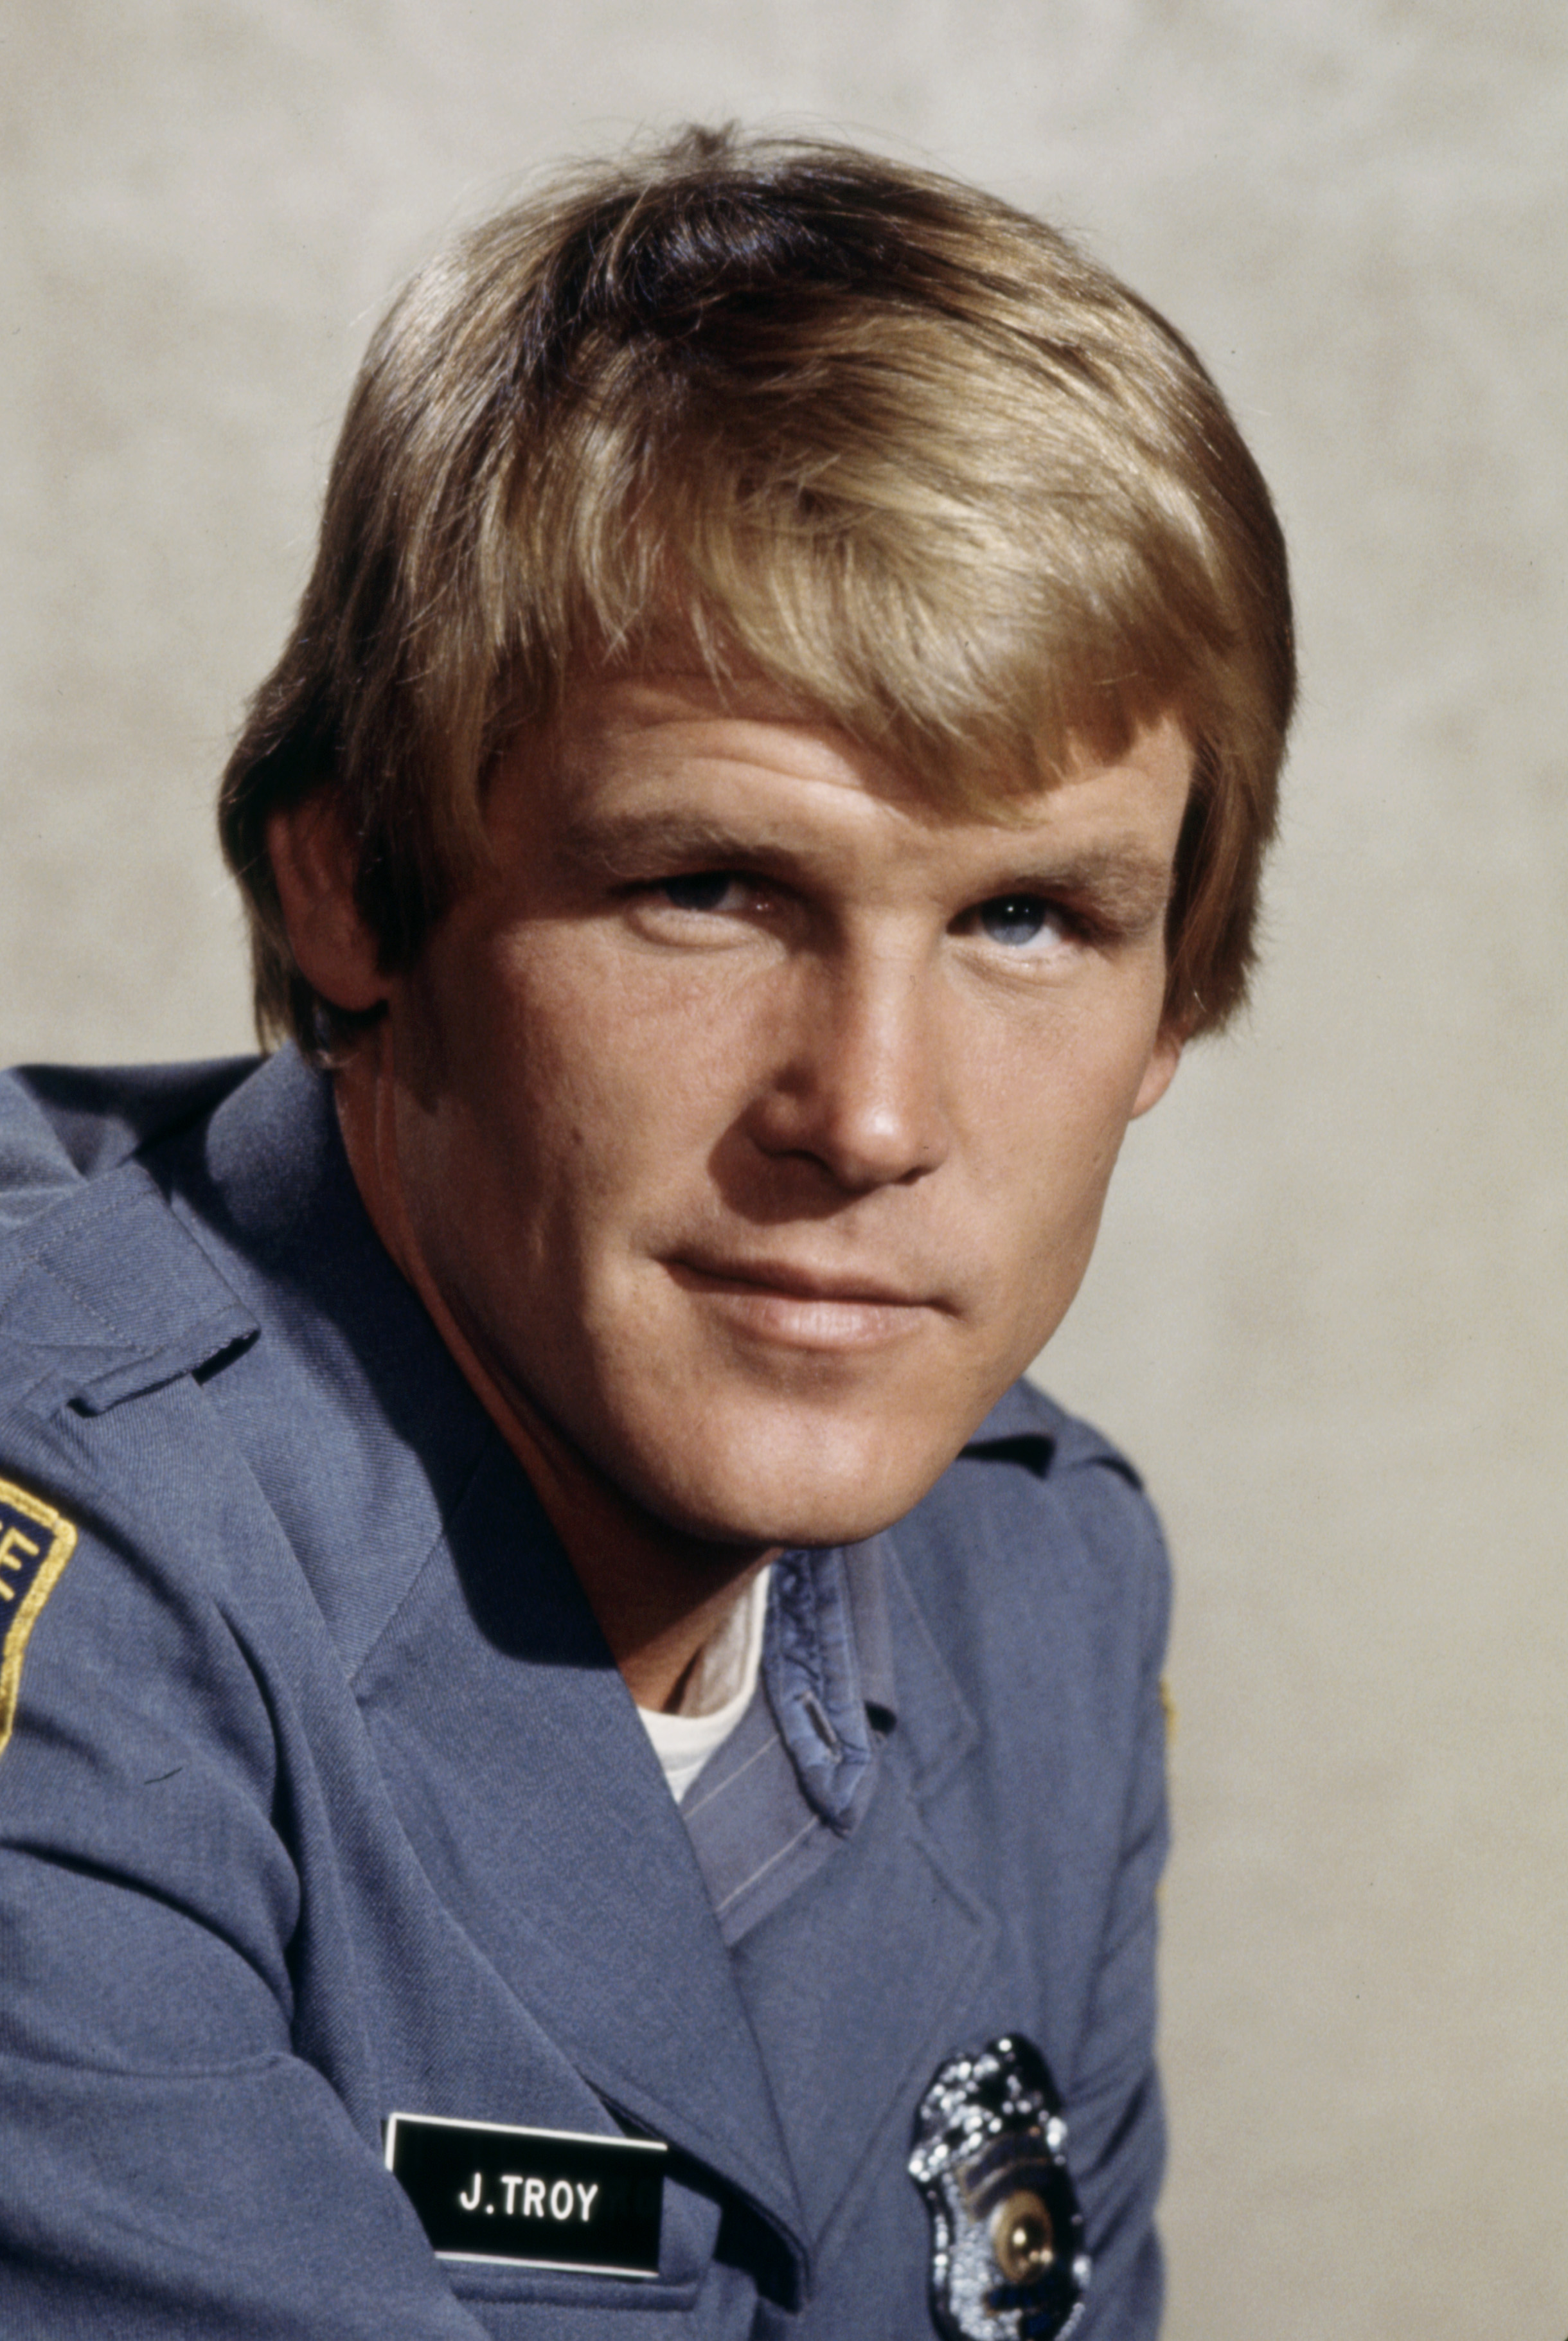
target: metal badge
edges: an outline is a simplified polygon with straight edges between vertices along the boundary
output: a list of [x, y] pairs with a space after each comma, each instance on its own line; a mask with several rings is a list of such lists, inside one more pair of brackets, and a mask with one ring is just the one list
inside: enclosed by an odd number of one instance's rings
[[909, 2168], [927, 2204], [933, 2228], [931, 2289], [934, 2320], [947, 2341], [1049, 2341], [1070, 2333], [1080, 2319], [1092, 2265], [1083, 2247], [1084, 2224], [1064, 2158], [1066, 2127], [1049, 2071], [1040, 2052], [1022, 2036], [1008, 2036], [973, 2057], [951, 2058], [939, 2070], [920, 2105]]

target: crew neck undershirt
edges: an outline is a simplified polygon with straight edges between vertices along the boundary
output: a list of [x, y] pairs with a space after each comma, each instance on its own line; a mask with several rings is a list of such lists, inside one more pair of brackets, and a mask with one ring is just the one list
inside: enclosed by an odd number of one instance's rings
[[771, 1567], [760, 1569], [719, 1629], [698, 1654], [686, 1687], [683, 1711], [671, 1713], [637, 1708], [674, 1799], [679, 1803], [705, 1763], [739, 1724], [754, 1696], [760, 1670]]

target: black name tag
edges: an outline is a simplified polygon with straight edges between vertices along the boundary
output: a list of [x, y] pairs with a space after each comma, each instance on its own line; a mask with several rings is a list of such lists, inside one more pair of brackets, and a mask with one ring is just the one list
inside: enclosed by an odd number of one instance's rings
[[621, 2139], [394, 2112], [385, 2122], [385, 2166], [407, 2193], [434, 2251], [444, 2257], [646, 2279], [658, 2276], [666, 2146], [663, 2142]]

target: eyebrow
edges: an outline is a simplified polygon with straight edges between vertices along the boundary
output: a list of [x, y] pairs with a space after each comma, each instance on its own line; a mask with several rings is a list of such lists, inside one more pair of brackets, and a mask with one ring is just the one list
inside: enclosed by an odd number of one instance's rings
[[[613, 882], [684, 869], [794, 871], [811, 859], [789, 832], [770, 830], [764, 820], [741, 832], [733, 824], [686, 812], [630, 811], [608, 820], [566, 818], [554, 832], [559, 855], [580, 873]], [[998, 875], [985, 879], [985, 901], [1015, 893], [1061, 896], [1090, 905], [1111, 924], [1133, 932], [1163, 917], [1174, 888], [1174, 870], [1137, 841], [1114, 841], [1045, 856], [1024, 854], [1011, 866], [1001, 860], [1008, 830], [997, 828]]]
[[1090, 903], [1114, 925], [1132, 931], [1154, 923], [1166, 913], [1175, 887], [1175, 868], [1140, 845], [1128, 842], [1084, 849], [1021, 871], [1001, 892], [1066, 896], [1070, 900]]
[[693, 864], [718, 869], [763, 862], [798, 865], [804, 857], [783, 833], [771, 833], [764, 824], [749, 825], [743, 836], [731, 823], [684, 812], [664, 812], [656, 810], [630, 812], [609, 819], [564, 819], [554, 832], [560, 855], [578, 869], [609, 879], [640, 877], [652, 869], [674, 869]]

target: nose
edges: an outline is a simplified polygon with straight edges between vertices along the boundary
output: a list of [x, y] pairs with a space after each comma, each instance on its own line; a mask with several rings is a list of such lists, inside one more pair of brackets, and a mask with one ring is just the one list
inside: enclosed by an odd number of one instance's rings
[[867, 952], [797, 963], [793, 996], [782, 1008], [774, 1073], [750, 1116], [753, 1139], [770, 1157], [804, 1159], [821, 1166], [842, 1191], [861, 1192], [919, 1179], [940, 1166], [951, 1149], [939, 985], [932, 970], [896, 952]]

